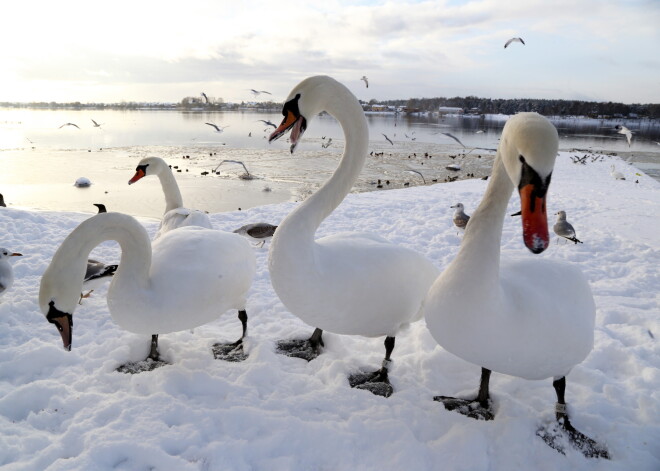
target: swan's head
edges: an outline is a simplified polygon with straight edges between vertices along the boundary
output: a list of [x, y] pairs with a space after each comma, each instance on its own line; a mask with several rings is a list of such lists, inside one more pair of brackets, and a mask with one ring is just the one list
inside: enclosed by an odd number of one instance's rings
[[[87, 256], [69, 257], [62, 253], [60, 247], [42, 276], [39, 293], [39, 303], [40, 309], [50, 323], [54, 324], [61, 336], [64, 349], [71, 351], [72, 339], [73, 315], [81, 295], [83, 282], [87, 267]], [[98, 217], [103, 215], [92, 216]]]
[[556, 128], [544, 117], [536, 113], [519, 113], [510, 119], [504, 127], [499, 148], [499, 152], [509, 177], [518, 190], [521, 200], [521, 211], [524, 243], [532, 253], [541, 253], [549, 246], [549, 239], [546, 208], [546, 197], [558, 149], [558, 134]]
[[15, 253], [5, 248], [0, 248], [0, 260], [5, 260], [15, 256], [22, 256], [22, 254], [20, 253]]
[[306, 79], [299, 83], [290, 93], [282, 109], [283, 119], [279, 127], [269, 136], [269, 142], [276, 140], [290, 130], [291, 152], [292, 154], [306, 129], [308, 121], [322, 111], [327, 111], [329, 100], [337, 94], [333, 93], [341, 89], [348, 91], [345, 87], [335, 80], [327, 76], [314, 76]]
[[149, 175], [157, 175], [162, 171], [164, 167], [168, 167], [164, 160], [158, 157], [148, 157], [141, 160], [138, 164], [136, 168], [136, 173], [128, 182], [129, 186], [142, 178]]

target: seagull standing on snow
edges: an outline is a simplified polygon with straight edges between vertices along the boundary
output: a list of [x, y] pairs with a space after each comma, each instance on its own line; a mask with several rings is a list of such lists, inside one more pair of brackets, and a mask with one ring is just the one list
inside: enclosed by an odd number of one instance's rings
[[617, 180], [626, 180], [625, 176], [620, 172], [616, 170], [614, 164], [612, 164], [610, 173], [612, 177], [613, 177]]
[[565, 211], [560, 211], [556, 213], [557, 217], [557, 220], [553, 227], [555, 234], [566, 239], [574, 242], [575, 244], [584, 242], [577, 239], [575, 231], [573, 227], [566, 219], [566, 215]]
[[89, 291], [85, 294], [81, 293], [79, 301], [79, 304], [82, 304], [82, 298], [88, 298], [94, 290], [110, 279], [115, 273], [118, 267], [116, 264], [110, 265], [106, 265], [105, 263], [92, 259], [88, 259], [86, 271], [83, 283], [83, 291]]
[[250, 240], [262, 244], [258, 247], [262, 247], [268, 239], [272, 238], [277, 227], [268, 223], [261, 222], [259, 223], [254, 223], [245, 225], [233, 232], [246, 237]]
[[367, 89], [369, 87], [368, 78], [366, 76], [363, 76], [360, 80], [364, 81]]
[[456, 227], [464, 231], [470, 218], [471, 217], [464, 212], [464, 206], [462, 203], [458, 203], [450, 207], [455, 208], [455, 212], [453, 216], [453, 222]]
[[619, 134], [622, 134], [626, 136], [629, 146], [629, 148], [631, 144], [632, 132], [626, 127], [621, 125], [617, 125], [615, 128]]
[[517, 42], [515, 41], [522, 43], [524, 46], [525, 44], [525, 43], [522, 38], [518, 37], [515, 37], [510, 39], [505, 43], [504, 48], [506, 48], [513, 42]]
[[4, 295], [6, 291], [10, 289], [13, 284], [14, 278], [12, 265], [9, 262], [9, 257], [22, 256], [22, 253], [15, 253], [5, 248], [0, 248], [0, 296]]

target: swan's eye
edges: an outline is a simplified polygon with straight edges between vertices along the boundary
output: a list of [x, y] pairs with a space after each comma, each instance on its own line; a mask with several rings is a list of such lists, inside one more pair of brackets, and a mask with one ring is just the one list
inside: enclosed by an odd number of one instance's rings
[[301, 96], [299, 92], [296, 96], [284, 104], [282, 111], [282, 115], [286, 117], [290, 111], [296, 118], [300, 116], [299, 105], [298, 107], [298, 102]]

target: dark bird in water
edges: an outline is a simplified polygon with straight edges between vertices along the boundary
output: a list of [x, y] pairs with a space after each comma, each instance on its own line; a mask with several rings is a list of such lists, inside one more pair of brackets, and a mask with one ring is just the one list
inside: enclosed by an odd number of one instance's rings
[[264, 245], [266, 241], [272, 237], [277, 227], [268, 223], [261, 222], [257, 223], [247, 224], [236, 230], [234, 232], [247, 238], [254, 242], [261, 243], [260, 248]]
[[566, 215], [565, 211], [560, 211], [556, 213], [557, 217], [557, 220], [553, 227], [554, 232], [559, 236], [567, 239], [574, 242], [575, 244], [584, 242], [577, 239], [575, 231], [573, 227], [566, 219]]
[[201, 95], [204, 99], [206, 104], [210, 103], [209, 102], [209, 100], [207, 96], [204, 92], [201, 92]]
[[98, 123], [93, 119], [90, 120], [93, 122], [94, 127], [98, 127], [99, 128], [101, 127], [103, 123], [100, 124]]
[[392, 145], [393, 145], [393, 142], [391, 140], [386, 134], [382, 133], [382, 134], [388, 142]]
[[217, 126], [216, 124], [210, 123], [209, 124], [208, 122], [204, 124], [206, 124], [213, 127], [216, 131], [220, 133], [223, 132], [224, 128], [229, 127], [229, 125], [221, 127]]
[[518, 37], [515, 37], [510, 39], [505, 43], [504, 48], [506, 48], [513, 42], [519, 42], [525, 45], [525, 43], [522, 38]]
[[277, 128], [277, 125], [273, 123], [269, 120], [257, 120], [261, 122], [268, 126], [272, 126], [273, 128]]
[[104, 204], [96, 203], [92, 205], [96, 206], [98, 209], [98, 214], [107, 212], [107, 210]]
[[86, 294], [81, 293], [79, 303], [81, 304], [83, 298], [88, 298], [94, 290], [103, 284], [103, 282], [108, 281], [114, 274], [118, 267], [116, 264], [110, 265], [106, 265], [105, 263], [92, 259], [87, 259], [87, 267], [83, 283], [83, 290], [89, 290]]
[[462, 203], [458, 203], [450, 207], [455, 208], [455, 212], [453, 216], [453, 222], [456, 227], [460, 229], [465, 230], [467, 224], [470, 218], [471, 217], [464, 212], [464, 206]]
[[73, 126], [79, 129], [80, 129], [79, 126], [74, 123], [66, 123], [62, 125], [58, 128], [60, 129], [66, 126]]

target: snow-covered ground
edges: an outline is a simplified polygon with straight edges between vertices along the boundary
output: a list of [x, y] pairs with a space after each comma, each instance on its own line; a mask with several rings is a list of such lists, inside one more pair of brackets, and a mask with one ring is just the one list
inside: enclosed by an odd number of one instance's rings
[[[249, 326], [246, 362], [230, 363], [213, 359], [209, 346], [216, 341], [237, 339], [241, 329], [234, 311], [198, 329], [160, 336], [161, 353], [172, 365], [136, 375], [115, 372], [117, 365], [146, 357], [149, 338], [123, 331], [111, 320], [105, 301], [106, 286], [95, 292], [75, 312], [72, 352], [63, 351], [59, 334], [39, 311], [37, 300], [40, 278], [61, 241], [88, 215], [75, 213], [33, 212], [0, 207], [1, 246], [24, 255], [12, 259], [16, 278], [13, 288], [0, 299], [0, 468], [10, 470], [423, 470], [659, 470], [660, 459], [660, 184], [613, 156], [583, 165], [571, 163], [570, 153], [560, 153], [549, 192], [548, 214], [564, 210], [584, 244], [555, 243], [541, 255], [532, 255], [523, 247], [519, 218], [507, 218], [504, 227], [502, 257], [545, 257], [577, 264], [590, 280], [597, 307], [595, 346], [590, 355], [568, 375], [567, 399], [573, 423], [578, 429], [607, 446], [612, 460], [588, 459], [572, 449], [562, 456], [534, 434], [538, 427], [553, 420], [555, 396], [550, 380], [528, 381], [493, 373], [490, 390], [496, 407], [495, 421], [477, 421], [447, 410], [432, 398], [436, 394], [467, 395], [476, 392], [480, 369], [443, 350], [431, 337], [422, 319], [398, 336], [390, 374], [395, 393], [388, 399], [348, 387], [347, 375], [360, 367], [379, 367], [383, 354], [382, 340], [326, 334], [324, 354], [309, 363], [274, 353], [277, 339], [310, 336], [312, 329], [285, 310], [272, 289], [267, 268], [267, 248], [256, 249], [258, 269], [248, 302]], [[452, 205], [462, 201], [469, 215], [477, 205], [488, 182], [476, 179], [396, 190], [351, 195], [321, 226], [318, 236], [349, 230], [371, 231], [426, 254], [439, 268], [444, 268], [456, 253], [461, 239], [452, 223]], [[251, 221], [277, 223], [295, 206], [293, 202], [211, 215], [216, 228], [231, 231]], [[93, 257], [109, 262], [120, 260], [118, 244], [107, 242], [93, 250]], [[612, 162], [627, 178], [616, 182], [609, 174]], [[510, 201], [510, 214], [520, 209], [517, 195]], [[151, 236], [158, 223], [144, 220]]]

